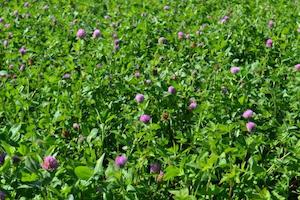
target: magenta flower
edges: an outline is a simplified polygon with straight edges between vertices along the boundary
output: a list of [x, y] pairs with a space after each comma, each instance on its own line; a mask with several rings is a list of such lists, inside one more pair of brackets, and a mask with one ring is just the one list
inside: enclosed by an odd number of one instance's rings
[[248, 119], [252, 117], [253, 115], [253, 111], [249, 109], [245, 111], [242, 116], [244, 117], [242, 118]]
[[93, 38], [97, 38], [101, 36], [101, 33], [99, 29], [95, 29], [97, 30], [94, 30], [93, 34]]
[[178, 34], [178, 39], [180, 40], [184, 38], [184, 33], [182, 32], [178, 32], [177, 36]]
[[270, 29], [273, 28], [274, 24], [274, 22], [275, 21], [271, 20], [268, 22], [268, 26]]
[[300, 71], [300, 64], [296, 64], [295, 67], [296, 70], [299, 71]]
[[137, 94], [135, 98], [135, 100], [139, 103], [143, 102], [144, 100], [144, 95], [142, 94]]
[[273, 42], [272, 39], [268, 39], [266, 42], [266, 47], [271, 48], [273, 46]]
[[124, 155], [119, 155], [121, 156], [117, 156], [115, 159], [115, 163], [117, 167], [122, 167], [126, 164], [127, 160], [127, 157]]
[[230, 70], [232, 74], [238, 74], [236, 73], [240, 72], [240, 68], [238, 67], [234, 67], [236, 66], [233, 67], [232, 66]]
[[19, 49], [19, 52], [22, 56], [25, 55], [26, 51], [27, 52], [26, 48], [22, 47]]
[[250, 132], [254, 131], [255, 127], [256, 129], [256, 124], [253, 122], [248, 122], [247, 124], [246, 122], [246, 127], [248, 132]]
[[76, 33], [77, 38], [82, 39], [85, 37], [86, 33], [84, 29], [80, 29], [77, 31], [77, 35]]
[[194, 101], [192, 101], [189, 106], [189, 108], [188, 106], [189, 110], [195, 110], [197, 107], [197, 103]]
[[48, 171], [52, 171], [56, 169], [57, 169], [58, 165], [58, 162], [55, 157], [51, 156], [46, 156], [44, 159], [43, 163], [42, 164], [42, 168]]
[[160, 164], [158, 163], [153, 163], [151, 164], [150, 165], [150, 173], [154, 173], [158, 174], [160, 172], [161, 168]]
[[168, 89], [168, 92], [171, 94], [175, 94], [176, 93], [176, 89], [172, 86], [171, 85]]
[[144, 114], [140, 116], [139, 120], [144, 123], [149, 123], [149, 122], [151, 119], [152, 118], [148, 115]]

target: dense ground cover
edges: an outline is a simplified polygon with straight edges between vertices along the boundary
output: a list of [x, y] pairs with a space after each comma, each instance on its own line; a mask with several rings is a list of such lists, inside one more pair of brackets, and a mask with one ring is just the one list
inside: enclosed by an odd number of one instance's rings
[[191, 0], [181, 1], [138, 1], [54, 0], [50, 2], [33, 0], [28, 2], [3, 0], [0, 7], [0, 199], [187, 199], [297, 199], [299, 194], [300, 122], [300, 50], [300, 4], [299, 0], [283, 1], [260, 0], [252, 1]]

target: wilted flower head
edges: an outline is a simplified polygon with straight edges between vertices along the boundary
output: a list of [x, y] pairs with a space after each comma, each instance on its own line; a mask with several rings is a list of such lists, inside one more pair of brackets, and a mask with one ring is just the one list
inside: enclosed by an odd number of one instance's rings
[[161, 171], [160, 172], [157, 177], [156, 180], [158, 182], [159, 182], [163, 181], [164, 173], [165, 172]]
[[80, 129], [80, 124], [76, 123], [73, 123], [73, 129], [78, 130]]
[[161, 44], [166, 44], [167, 42], [166, 38], [162, 37], [161, 36], [158, 40], [158, 43]]
[[150, 165], [150, 173], [159, 173], [161, 168], [160, 164], [158, 163], [153, 163], [151, 164]]
[[193, 110], [197, 108], [197, 103], [194, 101], [192, 101], [189, 106], [189, 108], [188, 106], [189, 110]]
[[76, 37], [77, 35], [77, 38], [81, 39], [85, 37], [86, 33], [84, 29], [79, 29], [77, 32]]
[[18, 16], [19, 13], [18, 10], [15, 10], [13, 13], [14, 16]]
[[6, 47], [8, 46], [8, 40], [4, 40], [3, 42], [3, 46]]
[[71, 74], [67, 73], [63, 75], [63, 79], [69, 79], [71, 76]]
[[151, 119], [152, 118], [148, 115], [145, 114], [141, 115], [139, 120], [144, 123], [148, 123]]
[[247, 124], [246, 122], [246, 127], [248, 132], [252, 132], [256, 127], [256, 124], [253, 122], [248, 122]]
[[56, 169], [57, 169], [58, 165], [58, 162], [55, 157], [51, 156], [46, 156], [44, 159], [42, 164], [42, 168], [48, 171], [52, 171]]
[[168, 89], [168, 92], [171, 94], [175, 94], [176, 93], [176, 89], [172, 86], [171, 85]]
[[26, 1], [24, 4], [24, 7], [28, 7], [29, 5], [28, 1], [27, 3]]
[[245, 111], [242, 116], [244, 117], [242, 118], [248, 119], [252, 117], [253, 115], [253, 111], [249, 109]]
[[135, 100], [139, 103], [143, 102], [144, 100], [144, 95], [142, 94], [137, 94], [135, 98]]
[[20, 71], [24, 71], [25, 69], [25, 65], [23, 64], [21, 64], [19, 69]]
[[0, 154], [0, 164], [1, 166], [4, 162], [6, 155], [6, 153], [4, 152]]
[[19, 49], [20, 54], [23, 55], [27, 52], [26, 48], [22, 47]]
[[190, 34], [188, 32], [185, 37], [187, 38], [185, 39], [190, 39]]
[[268, 22], [268, 26], [269, 28], [273, 28], [274, 24], [274, 22], [275, 21], [271, 20]]
[[109, 15], [105, 15], [104, 18], [106, 19], [110, 19], [110, 16]]
[[236, 74], [236, 73], [240, 72], [240, 68], [238, 67], [234, 67], [236, 66], [232, 67], [231, 68], [230, 70], [232, 74]]
[[178, 39], [180, 39], [180, 40], [184, 38], [184, 33], [182, 32], [178, 32], [177, 36], [178, 34]]
[[135, 76], [136, 78], [140, 78], [140, 76], [141, 76], [139, 71], [137, 71], [136, 73], [135, 71]]
[[95, 29], [97, 30], [94, 30], [93, 34], [93, 38], [97, 38], [101, 36], [101, 33], [99, 29]]
[[170, 6], [166, 5], [165, 7], [164, 5], [164, 10], [169, 10], [170, 8]]
[[117, 156], [115, 159], [115, 162], [116, 166], [121, 167], [123, 167], [125, 165], [127, 161], [127, 157], [124, 155], [120, 155], [121, 156]]
[[5, 200], [6, 196], [6, 194], [2, 191], [0, 191], [0, 200]]
[[295, 67], [296, 70], [299, 71], [300, 71], [300, 64], [296, 64]]
[[149, 79], [145, 80], [146, 85], [147, 84], [150, 84], [152, 81]]
[[9, 27], [10, 29], [10, 24], [8, 23], [3, 26], [8, 29]]
[[266, 42], [266, 47], [271, 48], [273, 46], [273, 42], [272, 39], [268, 39]]

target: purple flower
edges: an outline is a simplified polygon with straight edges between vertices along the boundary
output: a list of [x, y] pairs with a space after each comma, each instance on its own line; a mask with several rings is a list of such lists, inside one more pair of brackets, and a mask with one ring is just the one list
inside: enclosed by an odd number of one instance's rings
[[240, 68], [238, 67], [234, 67], [236, 66], [233, 67], [232, 66], [230, 70], [232, 74], [238, 74], [236, 73], [240, 72]]
[[69, 79], [71, 76], [71, 74], [67, 73], [63, 75], [63, 79]]
[[295, 67], [296, 70], [299, 71], [300, 71], [300, 64], [296, 64]]
[[119, 45], [120, 41], [119, 39], [115, 39], [114, 41], [114, 45]]
[[82, 39], [85, 37], [86, 33], [84, 29], [80, 29], [77, 31], [77, 35], [76, 33], [77, 38]]
[[167, 42], [166, 38], [162, 37], [161, 36], [158, 40], [158, 43], [161, 44], [166, 44]]
[[184, 33], [182, 32], [178, 32], [177, 36], [178, 34], [178, 39], [180, 40], [184, 38]]
[[93, 34], [93, 38], [97, 38], [101, 36], [101, 33], [99, 29], [95, 29], [97, 30], [94, 30]]
[[3, 153], [0, 154], [0, 165], [2, 165], [4, 163], [5, 159], [5, 158], [7, 154], [3, 152]]
[[266, 47], [271, 48], [273, 46], [273, 42], [272, 39], [268, 39], [266, 42]]
[[274, 24], [274, 22], [275, 21], [271, 20], [268, 22], [268, 26], [270, 29], [273, 28]]
[[135, 72], [135, 76], [136, 78], [140, 78], [141, 74], [140, 76], [140, 72], [136, 71], [138, 72]]
[[2, 191], [0, 191], [0, 200], [5, 200], [6, 196], [6, 194]]
[[248, 109], [243, 113], [242, 117], [243, 115], [243, 118], [248, 119], [252, 117], [253, 115], [253, 111], [249, 109]]
[[55, 157], [51, 156], [46, 156], [44, 159], [42, 164], [42, 168], [48, 171], [52, 171], [56, 169], [57, 169], [58, 165], [58, 162]]
[[192, 101], [189, 106], [189, 108], [188, 106], [189, 110], [195, 110], [197, 107], [197, 103], [194, 101]]
[[27, 3], [26, 1], [24, 4], [24, 7], [28, 7], [29, 5], [28, 1]]
[[0, 23], [3, 23], [4, 21], [4, 19], [2, 18], [0, 18]]
[[19, 52], [22, 56], [25, 55], [26, 51], [27, 52], [26, 48], [22, 47], [19, 49]]
[[168, 92], [171, 94], [175, 94], [176, 93], [176, 89], [172, 86], [171, 85], [168, 89]]
[[144, 123], [148, 123], [151, 119], [152, 118], [148, 115], [144, 114], [140, 116], [139, 120]]
[[170, 6], [166, 5], [165, 7], [164, 5], [164, 10], [169, 10], [170, 8]]
[[135, 100], [139, 103], [143, 102], [144, 100], [144, 95], [142, 94], [137, 94], [135, 98]]
[[229, 20], [229, 16], [224, 16], [220, 21], [220, 23], [225, 23]]
[[153, 163], [151, 164], [150, 165], [150, 173], [159, 173], [161, 168], [160, 164], [158, 163]]
[[246, 127], [248, 132], [252, 132], [256, 127], [256, 124], [253, 122], [248, 122], [247, 124], [246, 122]]
[[125, 165], [127, 161], [127, 157], [124, 155], [120, 155], [121, 156], [117, 156], [115, 159], [115, 162], [116, 166], [121, 167], [123, 167]]
[[120, 48], [119, 44], [115, 45], [114, 43], [114, 50], [116, 50], [116, 51], [120, 49]]

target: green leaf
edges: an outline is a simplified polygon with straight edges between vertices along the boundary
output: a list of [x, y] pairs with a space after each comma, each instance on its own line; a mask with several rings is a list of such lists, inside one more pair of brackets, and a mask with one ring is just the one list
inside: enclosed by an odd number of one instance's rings
[[90, 143], [92, 139], [96, 137], [98, 133], [98, 129], [97, 128], [93, 128], [87, 138], [87, 142]]
[[166, 174], [165, 172], [164, 178], [165, 180], [169, 180], [177, 176], [180, 176], [181, 174], [181, 173], [180, 169], [174, 166], [168, 166], [166, 169]]
[[97, 160], [94, 170], [94, 174], [102, 174], [103, 170], [103, 162], [105, 155], [105, 153], [103, 153], [101, 157]]
[[22, 172], [22, 174], [21, 181], [24, 182], [32, 182], [37, 180], [38, 179], [38, 175], [34, 173], [28, 173]]
[[92, 176], [94, 172], [94, 170], [87, 166], [80, 166], [76, 167], [74, 171], [76, 175], [79, 179], [86, 180], [87, 180], [92, 177]]
[[21, 124], [17, 124], [19, 125], [15, 125], [11, 127], [10, 131], [12, 135], [11, 136], [11, 140], [15, 141], [19, 140], [20, 136], [19, 131], [21, 128]]

